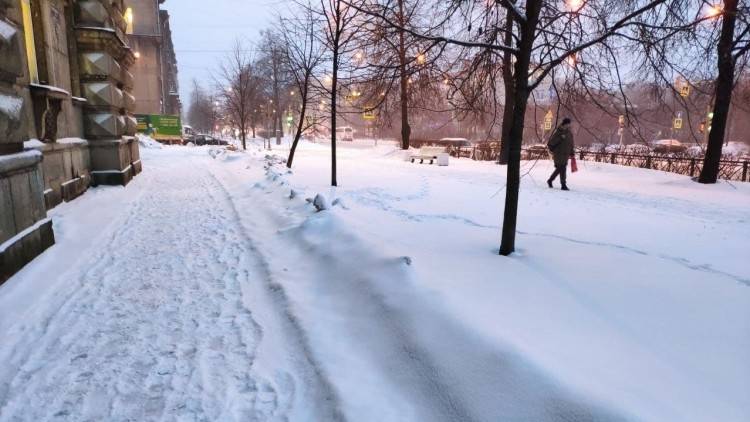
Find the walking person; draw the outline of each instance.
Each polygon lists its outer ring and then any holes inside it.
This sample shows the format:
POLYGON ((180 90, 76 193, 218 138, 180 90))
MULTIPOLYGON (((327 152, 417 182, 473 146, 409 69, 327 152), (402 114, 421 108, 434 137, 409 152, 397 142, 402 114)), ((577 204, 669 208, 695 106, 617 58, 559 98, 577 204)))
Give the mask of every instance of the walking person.
POLYGON ((574 149, 575 145, 572 133, 570 129, 571 119, 566 117, 563 120, 561 125, 557 127, 548 142, 548 147, 553 157, 555 170, 547 181, 548 187, 553 188, 553 181, 560 175, 561 189, 565 191, 569 190, 566 183, 567 169, 567 165, 569 157, 574 157, 574 149))

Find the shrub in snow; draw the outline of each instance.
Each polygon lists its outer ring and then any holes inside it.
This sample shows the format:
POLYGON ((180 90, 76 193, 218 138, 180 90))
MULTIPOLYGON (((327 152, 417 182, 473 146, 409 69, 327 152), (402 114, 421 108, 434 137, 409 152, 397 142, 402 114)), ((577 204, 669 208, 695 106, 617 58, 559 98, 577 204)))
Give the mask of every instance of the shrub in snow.
POLYGON ((318 212, 325 210, 327 210, 330 208, 330 204, 329 204, 327 199, 321 194, 317 194, 313 200, 312 202, 318 212))
POLYGON ((412 258, 408 256, 404 256, 401 258, 404 263, 409 266, 412 264, 412 258))
POLYGON ((296 190, 292 189, 291 189, 289 197, 289 199, 293 199, 299 196, 299 194, 296 190))

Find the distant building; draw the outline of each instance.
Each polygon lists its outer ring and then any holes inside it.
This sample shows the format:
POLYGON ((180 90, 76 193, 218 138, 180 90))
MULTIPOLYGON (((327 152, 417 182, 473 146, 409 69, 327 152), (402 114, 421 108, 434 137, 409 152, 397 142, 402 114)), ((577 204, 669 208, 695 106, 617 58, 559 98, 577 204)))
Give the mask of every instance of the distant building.
POLYGON ((132 70, 135 78, 134 94, 136 98, 135 114, 158 114, 181 115, 181 106, 177 76, 177 65, 172 40, 168 12, 159 7, 166 0, 125 0, 126 14, 129 18, 127 32, 128 41, 137 58, 132 70))

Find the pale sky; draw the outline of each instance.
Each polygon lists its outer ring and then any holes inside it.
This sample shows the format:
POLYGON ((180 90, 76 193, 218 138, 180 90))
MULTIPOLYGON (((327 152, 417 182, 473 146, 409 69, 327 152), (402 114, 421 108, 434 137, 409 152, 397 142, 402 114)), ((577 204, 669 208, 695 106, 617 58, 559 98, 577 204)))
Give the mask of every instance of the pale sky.
POLYGON ((211 72, 215 70, 217 65, 233 46, 235 40, 239 37, 254 41, 261 29, 265 29, 273 20, 277 10, 285 10, 285 0, 168 0, 161 6, 170 12, 173 41, 177 56, 181 99, 183 104, 183 111, 187 111, 192 84, 194 78, 207 87, 211 85, 211 72))

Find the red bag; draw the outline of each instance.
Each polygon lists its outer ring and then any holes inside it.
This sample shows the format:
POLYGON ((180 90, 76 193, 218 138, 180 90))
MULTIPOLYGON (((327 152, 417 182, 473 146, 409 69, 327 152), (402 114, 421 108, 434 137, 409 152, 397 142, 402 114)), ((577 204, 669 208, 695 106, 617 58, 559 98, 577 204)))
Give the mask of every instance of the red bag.
POLYGON ((576 172, 578 171, 577 163, 575 157, 571 157, 571 172, 575 173, 576 172))

